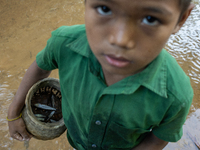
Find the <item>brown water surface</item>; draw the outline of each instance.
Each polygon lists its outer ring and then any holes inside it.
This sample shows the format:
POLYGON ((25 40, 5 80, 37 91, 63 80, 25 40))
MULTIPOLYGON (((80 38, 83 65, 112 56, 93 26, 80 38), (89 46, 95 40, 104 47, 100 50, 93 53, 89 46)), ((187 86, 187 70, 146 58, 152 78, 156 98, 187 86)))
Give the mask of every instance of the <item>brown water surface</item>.
MULTIPOLYGON (((25 150, 24 143, 14 140, 9 136, 6 118, 8 108, 26 70, 35 59, 36 54, 44 48, 48 39, 52 31, 63 25, 84 24, 84 7, 83 0, 33 0, 1 0, 0 3, 0 138, 1 136, 0 145, 0 150, 7 150, 9 149, 14 150, 25 150)), ((171 143, 164 149, 169 150, 198 150, 194 144, 186 133, 190 132, 200 144, 200 90, 199 92, 200 84, 200 37, 200 0, 195 0, 196 7, 187 22, 178 34, 172 36, 166 46, 166 48, 177 60, 180 65, 190 78, 195 94, 192 106, 184 127, 184 134, 181 140, 176 143, 171 143)), ((73 150, 68 143, 65 133, 62 136, 54 140, 48 141, 44 141, 33 139, 32 138, 29 144, 29 150, 60 150, 64 149, 69 150, 73 150)), ((59 78, 56 70, 52 72, 51 77, 59 78)))

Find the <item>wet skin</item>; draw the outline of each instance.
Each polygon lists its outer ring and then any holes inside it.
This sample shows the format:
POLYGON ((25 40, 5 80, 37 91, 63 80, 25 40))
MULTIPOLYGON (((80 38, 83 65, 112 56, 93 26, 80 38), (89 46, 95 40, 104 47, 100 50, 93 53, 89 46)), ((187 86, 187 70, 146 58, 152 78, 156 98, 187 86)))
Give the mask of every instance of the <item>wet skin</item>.
POLYGON ((181 12, 178 6, 178 0, 109 0, 87 0, 85 6, 85 18, 86 30, 89 43, 92 50, 94 54, 100 63, 102 67, 105 77, 107 85, 113 84, 119 81, 128 76, 133 75, 141 71, 153 60, 157 57, 166 43, 171 34, 176 33, 181 27, 185 20, 183 20, 177 24, 181 12))

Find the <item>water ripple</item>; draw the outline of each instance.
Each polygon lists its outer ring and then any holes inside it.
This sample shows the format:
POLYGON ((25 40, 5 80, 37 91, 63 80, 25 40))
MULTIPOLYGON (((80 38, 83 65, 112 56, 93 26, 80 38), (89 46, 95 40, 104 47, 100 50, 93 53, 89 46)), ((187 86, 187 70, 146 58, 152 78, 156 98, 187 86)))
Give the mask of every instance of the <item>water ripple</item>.
POLYGON ((191 78, 194 83, 198 84, 200 81, 200 77, 199 73, 200 69, 200 19, 199 21, 200 15, 200 11, 199 0, 196 5, 196 6, 192 12, 190 17, 188 19, 185 24, 180 31, 176 34, 171 36, 166 46, 166 48, 171 55, 175 58, 184 70, 191 78))

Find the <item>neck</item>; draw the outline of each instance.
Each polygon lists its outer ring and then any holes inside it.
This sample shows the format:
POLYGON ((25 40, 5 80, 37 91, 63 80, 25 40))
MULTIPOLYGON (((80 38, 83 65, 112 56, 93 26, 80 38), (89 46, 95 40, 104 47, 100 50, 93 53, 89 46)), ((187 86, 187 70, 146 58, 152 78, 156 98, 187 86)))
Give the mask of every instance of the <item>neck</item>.
POLYGON ((103 69, 104 76, 105 80, 107 86, 112 86, 110 85, 114 84, 127 77, 131 75, 122 75, 112 74, 103 69))
POLYGON ((130 74, 114 74, 107 71, 103 68, 102 68, 104 75, 105 81, 107 85, 108 86, 109 86, 118 82, 127 77, 138 73, 144 70, 144 69, 147 67, 143 68, 139 70, 134 73, 130 74))

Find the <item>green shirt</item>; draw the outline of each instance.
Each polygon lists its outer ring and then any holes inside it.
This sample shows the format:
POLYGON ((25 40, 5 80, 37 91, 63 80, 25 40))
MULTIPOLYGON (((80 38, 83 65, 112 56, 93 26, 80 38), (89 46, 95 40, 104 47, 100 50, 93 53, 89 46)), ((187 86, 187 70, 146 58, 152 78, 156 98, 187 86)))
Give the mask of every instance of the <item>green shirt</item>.
POLYGON ((77 25, 69 27, 64 26, 52 32, 52 37, 48 40, 47 45, 36 57, 36 61, 39 67, 45 70, 59 69, 59 74, 62 97, 62 110, 64 121, 68 130, 68 139, 72 146, 80 150, 104 149, 109 150, 124 149, 130 149, 137 145, 143 140, 145 136, 151 132, 161 139, 166 141, 175 142, 181 138, 182 134, 182 128, 192 102, 193 94, 189 79, 185 74, 174 58, 163 49, 158 57, 149 64, 146 69, 139 73, 128 77, 110 86, 105 85, 104 77, 101 66, 91 51, 88 43, 84 25, 77 25))

